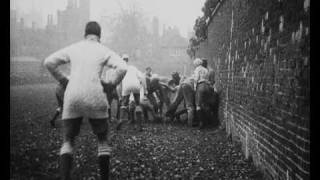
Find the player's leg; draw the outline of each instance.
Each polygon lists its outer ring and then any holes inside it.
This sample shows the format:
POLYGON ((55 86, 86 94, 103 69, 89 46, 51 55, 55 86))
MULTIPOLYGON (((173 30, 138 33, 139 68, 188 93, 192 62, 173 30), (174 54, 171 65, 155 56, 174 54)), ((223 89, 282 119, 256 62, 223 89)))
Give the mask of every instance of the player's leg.
POLYGON ((65 88, 59 84, 56 89, 55 94, 58 105, 58 108, 57 108, 54 116, 50 121, 51 126, 54 127, 55 127, 55 122, 58 117, 62 112, 63 106, 63 102, 64 98, 65 88))
POLYGON ((130 93, 129 95, 123 96, 121 103, 120 110, 120 119, 118 124, 116 128, 118 130, 120 130, 123 123, 127 122, 129 119, 129 108, 128 110, 129 101, 130 93))
POLYGON ((210 125, 214 126, 218 126, 219 124, 218 111, 219 113, 218 107, 219 109, 219 98, 218 93, 214 91, 214 89, 210 87, 210 92, 208 100, 209 106, 211 117, 210 125))
POLYGON ((108 115, 109 115, 111 121, 111 111, 112 101, 113 99, 112 94, 108 93, 105 95, 107 96, 107 100, 109 105, 108 111, 108 115))
POLYGON ((141 104, 140 102, 141 109, 142 107, 143 114, 144 122, 146 122, 150 119, 149 118, 148 112, 149 110, 146 104, 141 104))
POLYGON ((183 84, 181 85, 180 86, 177 91, 177 93, 170 106, 169 106, 165 115, 172 118, 174 115, 179 105, 183 99, 183 95, 182 88, 183 84))
POLYGON ((133 99, 133 101, 129 100, 129 118, 130 124, 135 124, 135 115, 134 112, 135 114, 135 109, 136 105, 134 101, 133 99))
POLYGON ((158 108, 160 117, 163 117, 163 107, 164 101, 163 92, 159 90, 159 91, 156 92, 156 94, 159 100, 159 104, 158 108))
POLYGON ((92 128, 93 132, 97 137, 98 141, 98 162, 100 171, 100 175, 102 180, 106 180, 109 179, 110 159, 112 149, 108 142, 108 137, 107 139, 108 131, 108 123, 107 118, 102 118, 100 119, 89 119, 89 122, 92 128))
POLYGON ((54 127, 55 127, 55 122, 59 115, 61 114, 63 105, 63 95, 61 91, 60 93, 60 89, 57 89, 56 96, 56 97, 58 104, 58 108, 57 108, 54 116, 50 121, 51 126, 54 127))
POLYGON ((117 120, 121 119, 120 118, 120 112, 121 102, 119 98, 116 99, 117 104, 116 117, 117 120))
POLYGON ((62 111, 62 108, 61 107, 57 107, 55 114, 53 117, 50 121, 50 123, 51 127, 55 127, 55 122, 58 117, 62 111))
POLYGON ((207 126, 215 124, 213 122, 214 118, 213 113, 215 109, 215 107, 214 107, 217 103, 216 104, 217 100, 216 97, 214 93, 214 90, 209 84, 205 83, 203 85, 204 92, 200 99, 201 103, 201 109, 203 109, 205 117, 204 121, 204 125, 207 126))
POLYGON ((208 116, 209 110, 209 106, 206 98, 208 98, 207 95, 209 91, 208 84, 204 83, 200 83, 197 88, 196 97, 196 104, 197 112, 200 122, 200 128, 205 128, 203 127, 207 126, 207 122, 209 117, 208 116))
POLYGON ((188 84, 183 84, 182 87, 183 96, 185 101, 188 117, 188 125, 191 126, 195 123, 195 94, 193 88, 188 84))
POLYGON ((155 112, 158 113, 158 106, 157 101, 154 94, 153 93, 149 93, 147 96, 147 97, 149 101, 152 105, 155 112))
POLYGON ((199 124, 200 128, 204 127, 203 126, 203 118, 204 118, 202 109, 201 108, 201 99, 200 99, 203 93, 203 83, 199 83, 201 84, 198 84, 196 89, 195 96, 196 112, 196 120, 199 124))
POLYGON ((60 171, 61 179, 65 180, 70 179, 71 174, 70 174, 72 167, 73 156, 73 152, 74 142, 80 131, 80 126, 82 121, 82 117, 78 117, 80 118, 66 119, 62 120, 63 141, 62 148, 61 146, 60 153, 60 171))
POLYGON ((112 119, 111 108, 111 104, 110 107, 108 109, 108 117, 110 117, 110 121, 112 119))
POLYGON ((139 131, 142 131, 142 107, 140 105, 140 93, 134 93, 133 96, 134 96, 134 100, 136 105, 135 111, 133 112, 135 112, 135 116, 138 126, 139 131))
POLYGON ((170 100, 170 96, 171 92, 167 87, 163 86, 161 86, 161 89, 163 101, 166 106, 166 112, 167 110, 171 104, 170 100))

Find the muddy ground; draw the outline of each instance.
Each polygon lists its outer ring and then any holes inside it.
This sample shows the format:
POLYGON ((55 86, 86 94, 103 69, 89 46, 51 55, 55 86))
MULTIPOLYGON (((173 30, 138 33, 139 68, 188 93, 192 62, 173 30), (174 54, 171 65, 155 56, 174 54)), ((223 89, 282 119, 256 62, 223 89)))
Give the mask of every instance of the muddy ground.
MULTIPOLYGON (((241 145, 228 139, 224 129, 219 128, 202 130, 195 128, 186 127, 184 123, 155 123, 150 122, 144 123, 142 132, 137 131, 128 124, 119 132, 114 132, 114 123, 111 123, 110 132, 110 139, 113 149, 111 164, 111 179, 117 179, 263 179, 260 172, 256 170, 252 162, 246 161, 241 150, 241 145)), ((56 106, 54 94, 54 84, 10 86, 10 175, 11 179, 55 179, 58 174, 58 155, 61 142, 61 124, 57 121, 57 128, 53 129, 49 124, 49 119, 53 116, 56 106)), ((97 141, 92 133, 87 121, 84 121, 80 134, 76 141, 74 167, 72 175, 74 179, 98 179, 97 154, 97 141)))

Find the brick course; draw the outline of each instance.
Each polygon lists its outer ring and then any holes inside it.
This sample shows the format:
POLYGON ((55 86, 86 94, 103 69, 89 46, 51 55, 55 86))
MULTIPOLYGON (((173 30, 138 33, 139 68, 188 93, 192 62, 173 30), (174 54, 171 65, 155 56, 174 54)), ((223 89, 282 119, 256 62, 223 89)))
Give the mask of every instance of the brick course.
POLYGON ((223 0, 219 9, 213 16, 208 26, 208 39, 200 44, 200 48, 195 56, 209 58, 209 65, 216 71, 216 86, 221 98, 219 110, 220 119, 233 139, 239 139, 243 145, 244 152, 253 158, 254 163, 263 170, 268 179, 308 179, 310 175, 310 121, 309 117, 310 105, 310 61, 309 57, 310 45, 310 14, 309 10, 310 2, 305 0, 223 0))

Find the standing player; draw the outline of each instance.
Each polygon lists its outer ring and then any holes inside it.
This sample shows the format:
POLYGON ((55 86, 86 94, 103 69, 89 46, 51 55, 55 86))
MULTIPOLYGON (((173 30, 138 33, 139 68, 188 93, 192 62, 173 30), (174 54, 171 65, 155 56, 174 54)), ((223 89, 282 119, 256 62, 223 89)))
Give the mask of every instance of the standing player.
POLYGON ((61 113, 63 108, 63 103, 64 95, 67 83, 64 85, 60 83, 57 84, 59 85, 57 85, 55 93, 58 104, 58 106, 55 113, 54 117, 50 120, 51 127, 55 128, 55 122, 58 117, 61 113))
POLYGON ((45 59, 44 64, 56 80, 66 85, 66 89, 64 97, 62 117, 63 135, 63 143, 60 152, 60 171, 61 179, 71 179, 70 173, 72 168, 73 152, 76 137, 79 133, 81 124, 84 117, 88 118, 94 134, 98 137, 98 157, 101 179, 106 180, 109 176, 109 164, 111 149, 107 141, 108 121, 108 103, 101 84, 101 76, 104 66, 108 66, 117 70, 117 76, 108 85, 111 89, 118 84, 122 80, 126 73, 127 66, 119 56, 111 50, 101 44, 100 41, 101 29, 99 23, 91 21, 87 23, 85 29, 84 40, 73 44, 54 53, 45 59), (67 63, 71 63, 70 70, 69 82, 65 75, 58 68, 58 66, 67 63))
MULTIPOLYGON (((127 72, 121 83, 120 88, 121 86, 121 95, 120 120, 116 129, 120 130, 123 123, 127 122, 129 119, 130 114, 135 114, 140 117, 137 117, 137 122, 139 127, 139 131, 143 130, 142 129, 142 120, 141 116, 142 114, 142 110, 140 106, 140 92, 142 96, 145 91, 146 84, 145 79, 145 78, 142 72, 138 70, 135 66, 131 65, 128 65, 127 72), (131 92, 133 95, 135 104, 135 108, 131 109, 132 112, 129 112, 129 104, 130 96, 131 92)), ((128 63, 129 59, 128 55, 123 55, 123 58, 124 62, 128 63)), ((131 120, 133 120, 135 116, 131 116, 131 120)))
POLYGON ((211 88, 211 84, 209 80, 209 73, 208 69, 203 66, 203 62, 200 58, 196 58, 194 61, 195 68, 193 76, 194 76, 194 89, 196 93, 195 96, 195 100, 196 108, 197 120, 198 118, 200 124, 200 128, 204 128, 207 124, 208 120, 206 116, 209 112, 209 105, 207 101, 208 98, 212 92, 209 91, 213 90, 211 88))

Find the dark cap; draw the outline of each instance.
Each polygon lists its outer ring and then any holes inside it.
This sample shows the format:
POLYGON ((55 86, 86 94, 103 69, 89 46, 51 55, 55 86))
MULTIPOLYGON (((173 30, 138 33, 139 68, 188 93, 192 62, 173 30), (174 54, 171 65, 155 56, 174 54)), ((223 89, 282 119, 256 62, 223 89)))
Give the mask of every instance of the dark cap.
POLYGON ((96 22, 95 21, 91 21, 87 23, 85 29, 85 36, 89 35, 92 34, 90 35, 95 35, 99 37, 100 39, 101 35, 101 29, 100 25, 96 22))
POLYGON ((202 65, 207 68, 208 64, 208 59, 204 58, 202 58, 202 65))

